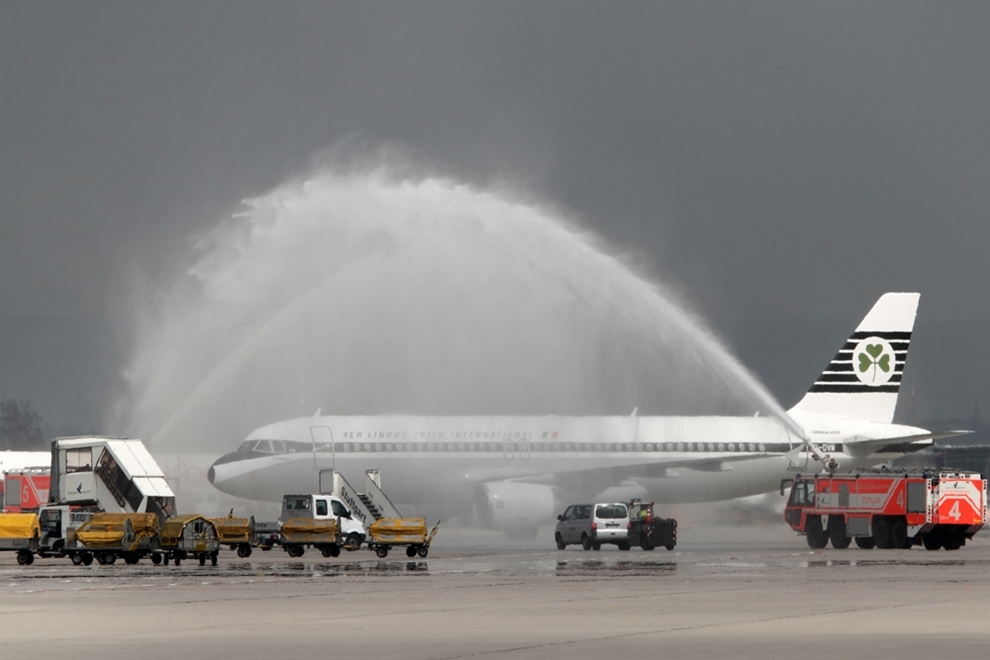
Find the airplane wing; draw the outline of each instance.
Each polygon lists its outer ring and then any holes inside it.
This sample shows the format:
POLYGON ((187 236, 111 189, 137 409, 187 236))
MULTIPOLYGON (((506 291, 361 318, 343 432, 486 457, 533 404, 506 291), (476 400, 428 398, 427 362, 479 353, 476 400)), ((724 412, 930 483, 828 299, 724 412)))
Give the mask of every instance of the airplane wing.
MULTIPOLYGON (((742 454, 726 452, 697 458, 677 458, 666 460, 584 468, 575 470, 560 470, 553 473, 538 473, 499 480, 505 481, 559 486, 565 481, 569 482, 580 481, 588 477, 602 478, 613 483, 619 483, 626 479, 647 478, 670 478, 680 476, 677 470, 681 468, 705 472, 724 472, 733 470, 732 464, 763 458, 769 454, 742 454)), ((485 481, 485 475, 474 472, 471 477, 485 481)), ((495 474, 489 477, 495 480, 495 474)))

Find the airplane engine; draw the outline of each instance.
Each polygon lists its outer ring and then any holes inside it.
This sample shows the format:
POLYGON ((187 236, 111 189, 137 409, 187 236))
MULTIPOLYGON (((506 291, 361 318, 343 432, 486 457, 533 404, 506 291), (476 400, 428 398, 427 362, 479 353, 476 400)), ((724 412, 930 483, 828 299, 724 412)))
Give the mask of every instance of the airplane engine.
POLYGON ((524 534, 534 537, 536 528, 553 520, 555 508, 555 501, 552 489, 545 485, 508 482, 490 482, 480 486, 475 493, 475 507, 479 520, 484 527, 507 532, 511 534, 524 534))

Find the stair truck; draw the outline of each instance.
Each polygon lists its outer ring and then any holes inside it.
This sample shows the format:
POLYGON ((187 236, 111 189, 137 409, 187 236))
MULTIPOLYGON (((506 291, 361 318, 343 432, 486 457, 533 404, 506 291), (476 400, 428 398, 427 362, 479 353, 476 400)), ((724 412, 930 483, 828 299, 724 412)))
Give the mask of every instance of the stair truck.
POLYGON ((936 472, 887 472, 880 470, 849 474, 796 475, 783 516, 789 527, 806 536, 809 547, 820 550, 830 542, 835 549, 846 549, 853 541, 862 549, 909 548, 914 545, 922 545, 929 550, 958 550, 985 525, 987 510, 987 481, 979 473, 944 470, 936 472))
POLYGON ((333 471, 333 493, 350 506, 354 513, 368 528, 368 547, 381 558, 385 558, 393 546, 406 546, 406 555, 411 558, 417 555, 424 558, 428 556, 430 544, 438 530, 439 521, 428 534, 425 518, 403 518, 381 488, 381 479, 379 470, 366 470, 364 492, 357 492, 340 473, 333 471))
POLYGON ((165 480, 164 474, 140 440, 90 436, 56 439, 52 441, 48 504, 40 507, 37 513, 40 536, 26 551, 44 557, 70 557, 75 564, 91 564, 94 558, 103 563, 112 563, 119 557, 132 564, 145 555, 163 555, 157 539, 162 523, 175 514, 175 497, 165 480))
POLYGON ((654 515, 654 502, 645 503, 639 500, 632 500, 628 507, 630 520, 629 539, 633 544, 638 544, 643 550, 651 551, 658 547, 664 547, 669 551, 673 550, 676 545, 677 537, 677 521, 673 519, 660 518, 654 515))

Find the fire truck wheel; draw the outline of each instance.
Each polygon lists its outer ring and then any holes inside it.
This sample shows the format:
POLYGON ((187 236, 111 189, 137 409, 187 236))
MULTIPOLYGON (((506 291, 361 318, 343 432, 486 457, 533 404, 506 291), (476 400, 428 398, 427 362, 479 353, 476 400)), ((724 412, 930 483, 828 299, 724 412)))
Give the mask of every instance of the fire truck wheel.
POLYGON ((953 535, 948 535, 943 541, 943 548, 949 551, 958 550, 962 545, 961 540, 957 537, 953 535))
POLYGON ((583 550, 587 551, 590 550, 592 546, 591 541, 586 534, 582 534, 581 542, 583 550))
POLYGON ((850 545, 851 540, 847 535, 845 522, 843 517, 834 515, 829 518, 828 532, 830 541, 835 549, 845 549, 850 545))
POLYGON ((889 549, 893 548, 891 536, 891 524, 886 518, 876 517, 873 523, 873 537, 876 547, 880 549, 889 549))
POLYGON ((561 534, 559 532, 555 534, 555 540, 556 546, 558 550, 563 550, 566 548, 566 544, 563 542, 561 534))
POLYGON ((891 543, 893 548, 898 549, 906 549, 911 547, 911 543, 907 535, 907 527, 906 522, 902 519, 896 519, 891 526, 891 543))
POLYGON ((81 565, 83 562, 83 556, 79 553, 75 553, 71 555, 71 560, 74 565, 81 565))
POLYGON ((942 542, 938 534, 934 532, 930 532, 923 536, 923 544, 926 550, 932 551, 939 550, 942 546, 942 542))
POLYGON ((829 538, 823 529, 820 516, 815 515, 807 517, 805 528, 807 541, 810 548, 815 549, 823 549, 827 545, 829 538))
POLYGON ((856 537, 855 540, 857 546, 862 549, 873 549, 875 546, 875 540, 871 537, 856 537))
POLYGON ((244 544, 240 544, 237 548, 237 553, 238 557, 243 558, 250 557, 252 553, 252 549, 250 545, 244 544))

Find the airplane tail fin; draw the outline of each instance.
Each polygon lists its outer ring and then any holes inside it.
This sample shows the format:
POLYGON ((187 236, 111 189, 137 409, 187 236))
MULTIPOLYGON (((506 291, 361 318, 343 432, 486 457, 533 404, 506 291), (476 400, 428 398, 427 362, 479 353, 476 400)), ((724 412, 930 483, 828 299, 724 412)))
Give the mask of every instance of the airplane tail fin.
POLYGON ((892 423, 920 295, 916 293, 886 293, 880 298, 799 403, 787 412, 800 414, 855 417, 883 423, 892 423))

